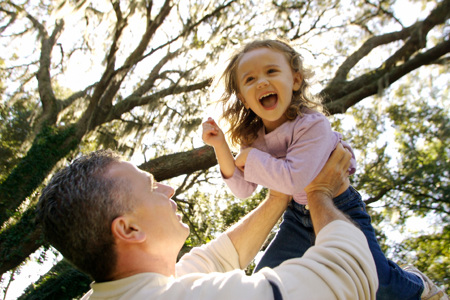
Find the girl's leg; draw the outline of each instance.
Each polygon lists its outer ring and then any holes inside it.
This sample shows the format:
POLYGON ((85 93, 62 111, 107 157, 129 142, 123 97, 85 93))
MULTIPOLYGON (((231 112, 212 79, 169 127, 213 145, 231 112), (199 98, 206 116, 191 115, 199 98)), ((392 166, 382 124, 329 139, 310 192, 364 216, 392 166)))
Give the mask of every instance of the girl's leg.
POLYGON ((300 257, 314 244, 315 238, 309 213, 302 204, 301 206, 292 200, 283 216, 283 220, 277 233, 255 268, 254 273, 264 267, 268 267, 272 268, 277 266, 286 260, 291 258, 300 257))
POLYGON ((371 219, 365 209, 365 204, 361 199, 360 194, 351 186, 346 192, 333 199, 336 206, 350 217, 360 228, 366 237, 376 265, 379 282, 379 288, 377 292, 377 299, 387 299, 391 300, 400 299, 419 299, 424 287, 421 279, 415 275, 405 271, 396 264, 386 258, 379 245, 376 238, 375 232, 371 224, 371 219))

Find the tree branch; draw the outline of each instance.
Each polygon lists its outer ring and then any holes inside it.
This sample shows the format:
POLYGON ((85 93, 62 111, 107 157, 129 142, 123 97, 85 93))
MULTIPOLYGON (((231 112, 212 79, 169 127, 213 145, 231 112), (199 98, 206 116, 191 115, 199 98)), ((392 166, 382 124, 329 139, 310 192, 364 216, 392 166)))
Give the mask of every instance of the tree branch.
POLYGON ((114 71, 114 66, 112 65, 114 61, 113 56, 118 46, 118 39, 127 24, 127 20, 122 18, 122 14, 120 10, 120 3, 118 0, 114 5, 118 21, 118 25, 115 36, 115 45, 112 49, 109 56, 110 62, 106 71, 95 91, 88 109, 82 117, 82 122, 87 125, 79 133, 91 130, 104 123, 111 110, 113 100, 117 93, 125 77, 133 66, 140 61, 144 52, 157 29, 164 21, 168 15, 172 7, 169 0, 166 1, 153 22, 147 12, 147 21, 146 30, 137 46, 126 59, 122 67, 114 71))
POLYGON ((30 254, 35 252, 43 243, 43 240, 41 234, 41 229, 34 224, 35 211, 34 213, 35 206, 31 206, 22 216, 20 220, 15 224, 8 227, 1 232, 0 237, 0 275, 20 265, 30 254))
POLYGON ((326 104, 327 109, 331 114, 344 112, 349 108, 365 98, 373 95, 377 93, 382 89, 391 84, 410 72, 420 67, 431 63, 437 60, 442 56, 450 52, 450 41, 447 40, 430 49, 424 53, 418 54, 413 58, 402 64, 389 70, 382 68, 367 74, 365 74, 354 80, 345 84, 337 85, 331 87, 327 87, 322 93, 327 93, 328 100, 326 104), (333 94, 333 90, 338 90, 338 94, 333 94))
MULTIPOLYGON (((179 52, 178 50, 173 52, 168 52, 153 68, 145 82, 130 95, 130 98, 138 97, 143 95, 149 90, 153 87, 155 82, 159 77, 158 75, 163 66, 168 62, 175 57, 176 57, 179 52)), ((126 99, 123 101, 127 101, 126 99)))
POLYGON ((63 100, 60 100, 62 110, 63 109, 64 109, 71 105, 74 101, 78 100, 78 99, 86 97, 91 89, 96 88, 94 87, 98 84, 96 83, 93 84, 85 88, 84 90, 73 93, 72 95, 67 98, 63 100))
POLYGON ((411 34, 412 27, 409 27, 397 32, 389 33, 379 36, 375 36, 370 38, 356 51, 347 58, 338 69, 333 79, 329 84, 332 85, 346 80, 349 72, 360 60, 369 54, 372 50, 381 45, 388 44, 395 41, 407 38, 411 34))
POLYGON ((388 192, 392 190, 391 188, 383 188, 378 191, 377 195, 376 195, 365 200, 364 201, 366 205, 373 203, 383 198, 388 192))
POLYGON ((411 31, 411 36, 404 45, 385 62, 386 69, 395 65, 401 61, 406 61, 416 52, 422 48, 426 46, 426 39, 427 35, 431 29, 440 24, 444 24, 446 20, 450 17, 450 0, 444 0, 433 10, 423 22, 418 22, 413 26, 414 28, 412 32, 411 31))
POLYGON ((0 7, 0 11, 3 12, 9 16, 10 16, 10 18, 6 25, 0 27, 0 34, 4 32, 10 25, 14 23, 14 22, 17 18, 17 13, 15 12, 9 11, 0 7))
POLYGON ((109 121, 120 118, 123 113, 131 111, 134 107, 146 105, 150 104, 169 95, 174 95, 184 93, 202 89, 206 87, 210 86, 212 80, 208 79, 201 82, 190 85, 184 86, 179 86, 175 84, 168 88, 154 93, 152 95, 141 97, 129 97, 126 101, 122 101, 116 104, 109 115, 106 121, 109 121))
POLYGON ((139 166, 141 169, 153 174, 156 180, 160 181, 168 178, 172 178, 180 175, 189 174, 199 170, 205 170, 217 164, 217 162, 213 148, 209 146, 205 146, 185 152, 181 152, 168 155, 153 159, 139 166))
POLYGON ((39 23, 35 18, 28 14, 27 16, 38 30, 41 37, 41 51, 39 68, 36 75, 38 82, 38 89, 43 109, 43 113, 38 124, 38 129, 44 123, 53 124, 56 122, 58 114, 61 108, 57 104, 56 98, 51 85, 51 77, 50 73, 51 63, 51 54, 56 41, 57 37, 61 32, 64 26, 64 22, 61 20, 56 22, 55 27, 51 36, 48 36, 47 32, 42 24, 39 23))
MULTIPOLYGON (((430 59, 426 59, 422 54, 416 54, 421 59, 411 59, 412 54, 416 52, 425 46, 426 37, 428 33, 433 27, 444 23, 450 17, 450 0, 445 0, 436 7, 424 21, 418 22, 411 26, 398 32, 386 34, 381 36, 373 37, 367 41, 341 65, 334 78, 321 93, 330 112, 344 112, 352 105, 367 97, 379 92, 378 84, 385 80, 389 80, 389 84, 406 74, 402 70, 410 69, 414 64, 417 68, 432 61, 436 60, 441 56, 449 52, 445 48, 441 55, 436 56, 436 50, 425 52, 429 55, 430 59), (397 40, 409 38, 405 44, 390 57, 386 60, 384 64, 376 70, 368 72, 349 82, 345 81, 350 70, 366 55, 377 46, 397 40), (422 59, 424 60, 419 64, 415 64, 422 59), (414 61, 412 64, 410 60, 414 61)), ((446 40, 432 49, 440 48, 439 45, 446 47, 446 40)))
MULTIPOLYGON (((127 24, 127 20, 123 18, 120 8, 120 2, 118 1, 113 4, 113 8, 115 12, 117 21, 115 25, 114 33, 112 42, 106 57, 106 67, 95 89, 90 101, 90 107, 89 112, 92 113, 95 111, 92 107, 97 107, 105 93, 115 76, 116 71, 115 70, 116 54, 119 49, 119 41, 125 28, 127 24)), ((107 100, 102 101, 107 105, 107 100)), ((89 119, 87 115, 83 118, 89 119)), ((85 120, 86 123, 89 120, 85 120)))

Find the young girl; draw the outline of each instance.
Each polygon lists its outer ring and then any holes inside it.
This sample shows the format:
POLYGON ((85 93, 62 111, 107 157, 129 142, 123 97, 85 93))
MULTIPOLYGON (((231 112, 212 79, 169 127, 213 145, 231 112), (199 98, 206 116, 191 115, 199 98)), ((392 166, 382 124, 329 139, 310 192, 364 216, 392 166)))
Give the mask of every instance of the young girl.
MULTIPOLYGON (((275 267, 290 258, 302 256, 306 250, 314 244, 315 238, 304 189, 320 171, 339 141, 353 154, 351 147, 341 139, 341 134, 332 131, 329 122, 320 112, 321 104, 308 94, 310 73, 304 68, 301 56, 285 42, 274 40, 263 40, 250 43, 232 57, 222 77, 225 84, 225 91, 221 99, 224 106, 223 118, 232 126, 229 132, 232 143, 241 146, 240 153, 234 159, 224 135, 213 119, 209 118, 203 125, 203 141, 214 148, 224 180, 235 196, 245 198, 251 196, 258 184, 293 196, 293 200, 285 212, 279 230, 256 267, 255 272, 265 266, 275 267)), ((354 188, 348 184, 343 187, 334 201, 335 205, 355 221, 367 237, 377 268, 380 287, 377 293, 377 299, 417 299, 424 289, 423 274, 417 270, 416 275, 405 271, 386 259, 378 244, 361 196, 354 188)), ((355 173, 356 164, 354 158, 349 173, 355 173)))

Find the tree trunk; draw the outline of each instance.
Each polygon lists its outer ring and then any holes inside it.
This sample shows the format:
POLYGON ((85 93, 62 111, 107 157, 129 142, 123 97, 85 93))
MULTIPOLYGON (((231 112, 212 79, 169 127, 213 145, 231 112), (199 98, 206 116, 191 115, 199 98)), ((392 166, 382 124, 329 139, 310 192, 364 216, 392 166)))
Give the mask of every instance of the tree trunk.
POLYGON ((0 223, 3 224, 15 213, 17 209, 38 187, 45 179, 54 167, 58 161, 65 157, 73 150, 75 150, 81 140, 74 138, 74 128, 72 127, 61 130, 55 130, 50 127, 45 127, 36 137, 31 148, 12 172, 0 186, 0 223))
POLYGON ((89 290, 89 285, 92 281, 88 276, 74 268, 72 266, 69 262, 63 259, 50 270, 46 275, 41 277, 36 283, 35 285, 30 285, 18 299, 24 300, 29 299, 29 300, 40 299, 75 299, 89 290), (45 282, 45 284, 41 283, 45 282))

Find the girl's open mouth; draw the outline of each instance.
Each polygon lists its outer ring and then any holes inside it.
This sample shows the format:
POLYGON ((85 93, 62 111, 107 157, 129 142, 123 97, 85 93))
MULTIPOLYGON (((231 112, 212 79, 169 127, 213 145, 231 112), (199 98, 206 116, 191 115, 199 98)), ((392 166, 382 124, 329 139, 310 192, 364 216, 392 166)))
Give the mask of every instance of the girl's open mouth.
POLYGON ((265 109, 269 110, 275 108, 276 105, 278 101, 278 97, 277 94, 273 93, 271 93, 261 97, 259 100, 261 104, 265 109))

